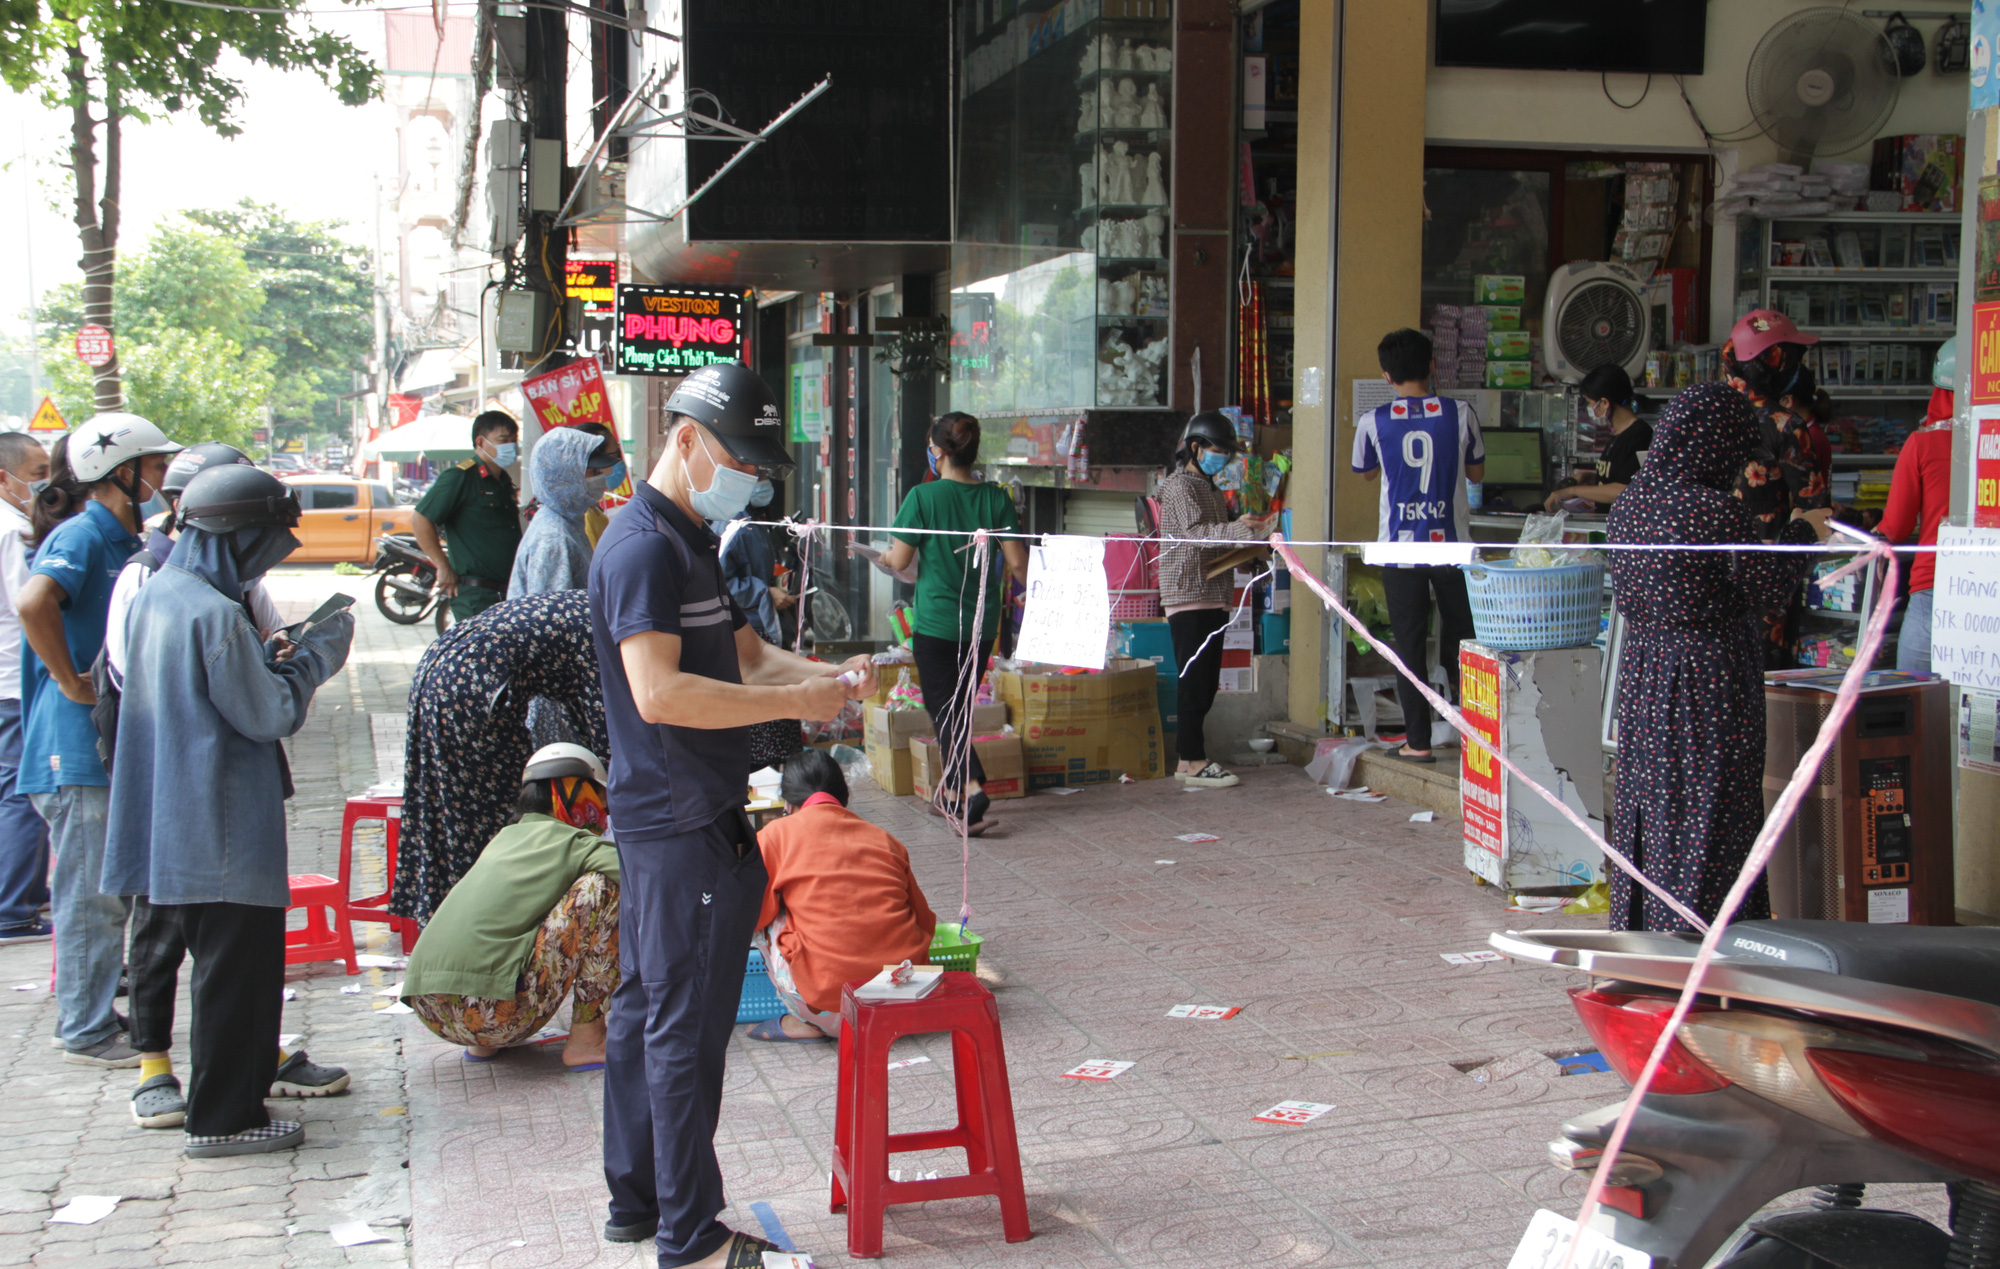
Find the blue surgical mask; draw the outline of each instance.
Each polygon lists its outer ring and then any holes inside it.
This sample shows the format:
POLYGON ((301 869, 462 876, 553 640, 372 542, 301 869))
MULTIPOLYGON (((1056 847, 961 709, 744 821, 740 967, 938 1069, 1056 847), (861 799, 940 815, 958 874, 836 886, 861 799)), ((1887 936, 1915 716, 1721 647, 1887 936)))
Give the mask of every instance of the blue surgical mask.
POLYGON ((1221 473, 1228 466, 1232 456, 1222 451, 1210 449, 1202 451, 1197 460, 1200 471, 1212 477, 1221 473))
POLYGON ((758 479, 749 500, 749 506, 761 508, 769 505, 774 497, 774 485, 769 479, 758 479))
POLYGON ((932 475, 938 475, 938 456, 934 450, 927 450, 927 459, 929 470, 932 475))
POLYGON ((510 468, 515 465, 518 455, 518 443, 509 442, 498 444, 495 448, 494 464, 502 468, 510 468))
POLYGON ((754 475, 726 467, 717 462, 705 438, 698 437, 715 470, 708 489, 690 490, 690 500, 697 515, 708 521, 732 521, 746 509, 759 480, 754 475))
POLYGON ((29 498, 32 501, 51 485, 51 480, 46 478, 26 482, 29 493, 29 498))
POLYGON ((616 490, 625 483, 627 476, 627 464, 621 460, 604 473, 604 480, 607 490, 616 490))

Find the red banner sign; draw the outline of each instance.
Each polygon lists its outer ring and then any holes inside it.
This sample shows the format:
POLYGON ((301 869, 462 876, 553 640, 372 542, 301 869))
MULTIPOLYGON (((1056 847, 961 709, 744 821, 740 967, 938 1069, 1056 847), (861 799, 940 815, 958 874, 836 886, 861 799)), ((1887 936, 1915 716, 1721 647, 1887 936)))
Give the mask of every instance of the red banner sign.
POLYGON ((1975 493, 1972 521, 1977 528, 2000 528, 2000 418, 1979 418, 1974 439, 1975 493))
POLYGON ((1976 303, 1973 309, 1973 361, 1970 384, 1971 404, 2000 404, 2000 302, 1976 303))
POLYGON ((595 360, 581 360, 524 381, 521 388, 544 429, 594 422, 615 428, 600 367, 595 360))
MULTIPOLYGON (((1502 855, 1505 812, 1503 793, 1504 773, 1493 753, 1468 743, 1462 749, 1461 798, 1464 837, 1468 845, 1491 853, 1497 863, 1502 855)), ((1460 652, 1461 690, 1460 710, 1468 725, 1497 752, 1500 745, 1499 667, 1495 658, 1463 648, 1460 652)), ((1421 743, 1420 738, 1410 737, 1410 744, 1421 743)))
POLYGON ((81 327, 74 338, 75 355, 85 364, 94 368, 109 364, 114 359, 115 351, 112 332, 104 327, 92 324, 81 327))

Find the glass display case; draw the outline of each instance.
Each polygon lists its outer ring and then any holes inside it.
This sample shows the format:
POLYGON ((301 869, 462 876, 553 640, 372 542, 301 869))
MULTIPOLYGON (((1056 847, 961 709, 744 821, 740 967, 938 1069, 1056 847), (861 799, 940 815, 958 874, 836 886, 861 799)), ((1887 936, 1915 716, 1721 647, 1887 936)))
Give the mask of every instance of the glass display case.
POLYGON ((1159 408, 1165 404, 1170 301, 1173 32, 1169 5, 1160 0, 1070 0, 981 25, 994 6, 966 5, 960 9, 964 45, 959 232, 952 263, 952 404, 975 413, 996 414, 1088 408, 1159 408))

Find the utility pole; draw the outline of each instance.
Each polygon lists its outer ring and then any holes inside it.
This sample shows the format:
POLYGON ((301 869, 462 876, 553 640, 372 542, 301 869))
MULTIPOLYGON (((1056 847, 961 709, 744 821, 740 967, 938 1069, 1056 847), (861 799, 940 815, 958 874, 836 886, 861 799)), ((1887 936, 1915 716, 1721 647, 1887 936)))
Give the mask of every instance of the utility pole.
POLYGON ((568 328, 566 270, 568 231, 554 226, 558 210, 567 191, 566 82, 568 56, 567 15, 555 4, 526 8, 525 27, 528 67, 527 101, 529 129, 528 180, 530 191, 524 254, 529 288, 547 295, 550 317, 545 353, 534 368, 540 373, 574 360, 565 347, 577 333, 568 328), (553 205, 539 209, 532 190, 545 186, 536 169, 538 161, 553 162, 559 175, 553 205))

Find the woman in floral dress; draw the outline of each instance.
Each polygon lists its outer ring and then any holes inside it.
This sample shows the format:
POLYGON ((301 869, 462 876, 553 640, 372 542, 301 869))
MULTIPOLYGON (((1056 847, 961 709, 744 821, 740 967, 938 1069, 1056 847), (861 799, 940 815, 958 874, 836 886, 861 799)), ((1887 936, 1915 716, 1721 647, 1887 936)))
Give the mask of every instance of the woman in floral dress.
POLYGON ((405 765, 404 804, 390 913, 425 922, 506 822, 519 789, 520 771, 535 747, 525 722, 529 702, 538 697, 560 706, 577 741, 598 755, 608 755, 609 746, 596 661, 590 634, 587 590, 563 590, 506 600, 467 622, 451 625, 424 653, 412 678, 405 765))
MULTIPOLYGON (((1611 842, 1652 880, 1705 920, 1712 919, 1741 868, 1763 818, 1765 723, 1762 657, 1750 619, 1798 587, 1805 557, 1795 552, 1613 551, 1614 592, 1627 624, 1619 673, 1616 817, 1611 842)), ((1657 424, 1647 461, 1611 508, 1606 530, 1612 544, 1762 544, 1756 521, 1732 488, 1758 444, 1758 417, 1745 397, 1725 384, 1709 383, 1685 389, 1670 402, 1657 424)), ((1688 930, 1686 922, 1620 870, 1612 874, 1610 922, 1613 929, 1688 930)), ((1799 511, 1774 535, 1782 543, 1809 543, 1824 538, 1827 511, 1799 511)), ((1768 893, 1761 879, 1737 915, 1746 919, 1770 916, 1768 893)))

